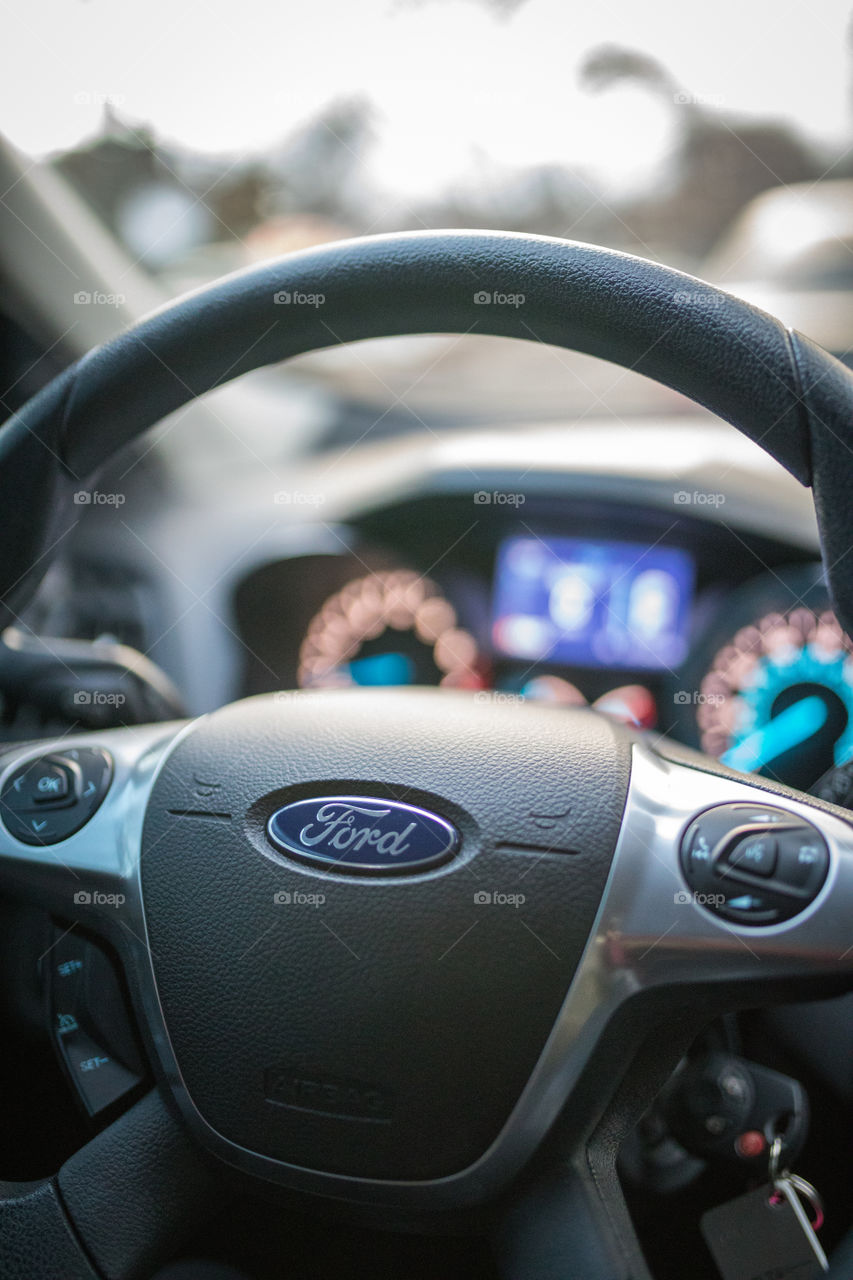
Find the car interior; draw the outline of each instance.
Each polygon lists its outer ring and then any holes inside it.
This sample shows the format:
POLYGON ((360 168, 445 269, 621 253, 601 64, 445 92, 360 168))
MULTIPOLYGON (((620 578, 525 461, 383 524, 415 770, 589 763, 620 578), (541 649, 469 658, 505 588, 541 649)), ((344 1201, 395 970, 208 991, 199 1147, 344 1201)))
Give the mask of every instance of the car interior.
POLYGON ((0 118, 0 955, 5 1122, 0 1131, 0 1280, 797 1280, 853 1278, 853 288, 853 5, 684 8, 659 0, 582 13, 549 0, 428 0, 175 6, 48 3, 8 8, 0 118))

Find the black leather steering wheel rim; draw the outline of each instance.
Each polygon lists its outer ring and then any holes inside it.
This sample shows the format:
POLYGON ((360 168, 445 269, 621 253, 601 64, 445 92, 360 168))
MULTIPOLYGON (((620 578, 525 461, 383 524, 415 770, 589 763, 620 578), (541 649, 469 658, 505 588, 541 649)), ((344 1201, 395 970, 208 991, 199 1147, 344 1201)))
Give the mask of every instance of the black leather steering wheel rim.
POLYGON ((610 360, 680 391, 746 433, 814 492, 830 589, 845 627, 853 633, 853 516, 846 464, 852 453, 853 375, 834 358, 769 315, 719 289, 670 268, 611 250, 544 237, 489 231, 445 231, 396 234, 344 241, 291 255, 233 275, 178 299, 71 366, 0 428, 0 497, 16 538, 8 540, 0 572, 0 597, 9 611, 20 610, 46 567, 44 552, 70 524, 69 496, 126 443, 182 404, 250 370, 317 349, 373 337, 434 332, 491 334, 549 343, 610 360))

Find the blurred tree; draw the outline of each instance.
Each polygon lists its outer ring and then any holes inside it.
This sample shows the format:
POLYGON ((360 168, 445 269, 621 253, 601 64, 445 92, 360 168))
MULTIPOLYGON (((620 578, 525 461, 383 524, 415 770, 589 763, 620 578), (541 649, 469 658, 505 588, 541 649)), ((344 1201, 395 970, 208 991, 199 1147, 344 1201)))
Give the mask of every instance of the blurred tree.
POLYGON ((101 134, 94 140, 58 156, 54 162, 59 172, 79 190, 106 224, 115 229, 119 208, 128 191, 138 186, 156 183, 180 185, 159 151, 153 132, 146 126, 132 127, 121 119, 111 104, 105 106, 101 134))
POLYGON ((604 91, 618 84, 633 81, 658 97, 671 111, 675 127, 676 144, 672 159, 673 181, 669 190, 636 200, 619 212, 639 240, 665 243, 695 259, 705 255, 727 225, 751 198, 774 186, 819 179, 826 165, 810 145, 787 124, 773 121, 748 122, 739 120, 685 89, 657 59, 642 52, 609 45, 594 49, 581 66, 581 82, 592 91, 604 91))
POLYGON ((365 153, 374 136, 373 110, 366 98, 357 98, 334 101, 287 141, 282 148, 268 157, 267 162, 271 178, 265 202, 268 211, 274 213, 311 213, 334 219, 357 217, 353 204, 358 204, 365 153))

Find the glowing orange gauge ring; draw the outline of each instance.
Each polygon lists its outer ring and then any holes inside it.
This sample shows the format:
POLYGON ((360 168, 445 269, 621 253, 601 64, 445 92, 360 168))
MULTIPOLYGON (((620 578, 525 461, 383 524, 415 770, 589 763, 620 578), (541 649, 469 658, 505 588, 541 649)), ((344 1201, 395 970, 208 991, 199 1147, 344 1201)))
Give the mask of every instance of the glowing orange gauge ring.
POLYGON ((456 611, 434 582, 409 569, 393 569, 371 573, 352 580, 328 599, 310 623, 299 652, 298 681, 300 687, 326 687, 355 684, 347 669, 365 641, 376 639, 387 631, 411 631, 424 645, 432 648, 433 660, 442 675, 440 685, 482 688, 483 682, 478 666, 477 644, 470 632, 458 626, 456 611))

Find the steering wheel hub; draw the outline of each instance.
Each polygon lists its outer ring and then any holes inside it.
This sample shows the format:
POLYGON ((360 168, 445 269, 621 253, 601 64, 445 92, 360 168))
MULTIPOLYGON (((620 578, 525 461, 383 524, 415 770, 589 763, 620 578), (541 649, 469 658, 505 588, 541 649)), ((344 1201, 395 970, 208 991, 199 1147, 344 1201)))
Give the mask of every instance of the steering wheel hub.
POLYGON ((629 747, 615 728, 591 714, 532 709, 529 717, 461 695, 425 691, 316 693, 285 702, 272 697, 240 702, 199 722, 175 747, 154 785, 144 829, 141 880, 156 982, 184 1088, 207 1124, 231 1142, 272 1159, 351 1176, 399 1180, 439 1178, 473 1164, 495 1139, 525 1086, 559 1013, 593 924, 617 839, 629 778, 629 747), (352 866, 312 865, 305 858, 326 846, 340 858, 359 845, 370 852, 370 876, 352 876, 352 866), (376 866, 378 857, 411 854, 417 837, 426 842, 427 864, 376 866), (283 818, 291 834, 282 853, 283 818), (459 832, 458 855, 447 860, 459 832))

